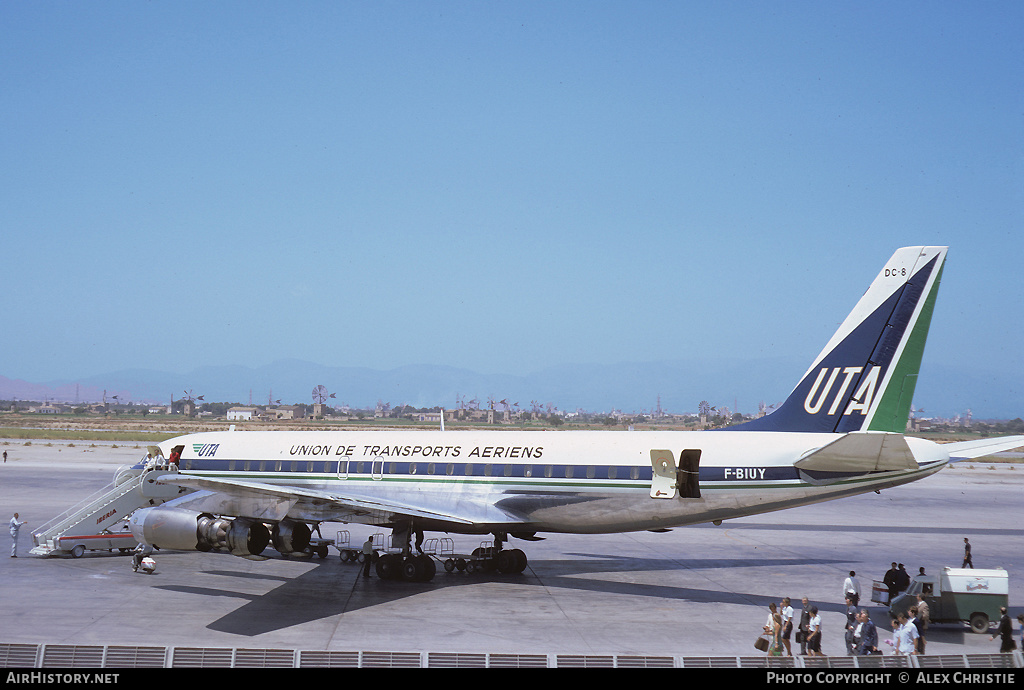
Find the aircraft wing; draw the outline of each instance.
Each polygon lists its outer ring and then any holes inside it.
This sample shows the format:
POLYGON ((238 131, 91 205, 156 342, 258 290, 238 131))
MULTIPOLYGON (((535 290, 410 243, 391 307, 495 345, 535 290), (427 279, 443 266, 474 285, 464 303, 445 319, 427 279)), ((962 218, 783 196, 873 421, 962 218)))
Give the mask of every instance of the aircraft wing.
POLYGON ((372 499, 338 492, 291 486, 284 486, 252 481, 171 473, 160 476, 157 481, 193 490, 199 493, 185 495, 174 502, 177 506, 213 513, 279 520, 287 516, 314 519, 311 515, 333 515, 332 519, 339 519, 374 516, 381 521, 390 521, 396 518, 411 517, 468 526, 479 524, 519 524, 521 519, 491 504, 481 501, 460 500, 455 511, 448 505, 443 509, 436 509, 429 505, 431 495, 425 494, 416 501, 397 501, 390 499, 372 499))
POLYGON ((1024 435, 1011 436, 951 443, 941 445, 941 449, 948 453, 951 461, 967 460, 1017 448, 1024 447, 1024 435))

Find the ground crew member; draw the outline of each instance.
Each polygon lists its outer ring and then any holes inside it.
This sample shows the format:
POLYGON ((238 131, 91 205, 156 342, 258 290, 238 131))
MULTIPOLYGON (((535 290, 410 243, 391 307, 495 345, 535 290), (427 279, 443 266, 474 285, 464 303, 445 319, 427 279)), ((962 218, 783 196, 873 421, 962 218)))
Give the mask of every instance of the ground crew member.
POLYGON ((363 568, 363 577, 367 578, 369 577, 373 553, 374 552, 373 548, 372 535, 363 543, 362 552, 364 557, 363 568))
POLYGON ((9 529, 12 540, 11 551, 10 557, 14 558, 17 557, 17 546, 20 527, 27 523, 23 521, 18 522, 19 514, 15 512, 9 524, 9 529))

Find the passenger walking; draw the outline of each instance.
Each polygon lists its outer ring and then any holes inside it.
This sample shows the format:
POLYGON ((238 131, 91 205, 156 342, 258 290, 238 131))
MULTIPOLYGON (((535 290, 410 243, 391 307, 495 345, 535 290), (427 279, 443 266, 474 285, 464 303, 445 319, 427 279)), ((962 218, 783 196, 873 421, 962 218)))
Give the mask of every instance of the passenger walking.
POLYGON ((908 656, 917 654, 917 642, 919 635, 916 627, 910 620, 906 612, 901 612, 898 616, 896 623, 896 654, 908 656))
POLYGON ((961 567, 964 568, 970 567, 973 570, 972 551, 971 545, 968 538, 964 538, 964 557, 963 562, 961 567))
POLYGON ((792 656, 791 645, 790 639, 793 628, 794 609, 791 605, 791 601, 789 597, 785 597, 782 601, 782 608, 781 612, 782 624, 782 641, 785 648, 785 652, 787 656, 792 656))
POLYGON ((9 524, 9 531, 12 539, 11 552, 10 557, 15 558, 17 557, 17 553, 18 539, 20 527, 27 523, 23 521, 18 522, 19 514, 15 512, 9 524))
POLYGON ((1000 607, 1001 617, 995 634, 990 637, 990 640, 994 640, 996 635, 999 635, 1001 639, 1000 653, 1006 653, 1013 652, 1016 648, 1016 644, 1013 638, 1012 623, 1007 613, 1007 607, 1000 607))
POLYGON ((860 592, 860 584, 856 576, 855 571, 851 570, 848 577, 845 579, 843 587, 843 596, 852 600, 853 605, 856 606, 859 604, 860 592))
POLYGON ((808 655, 813 656, 823 656, 821 649, 821 617, 818 611, 817 607, 812 606, 810 610, 810 621, 808 627, 809 631, 808 648, 808 655))
POLYGON ((918 627, 920 635, 920 640, 919 647, 921 654, 925 653, 926 639, 926 635, 930 620, 930 610, 928 605, 924 598, 923 594, 919 593, 917 596, 917 602, 916 606, 917 614, 915 619, 918 623, 918 627))
POLYGON ((769 611, 768 617, 764 626, 763 627, 764 631, 770 635, 774 624, 774 616, 777 615, 777 607, 774 602, 770 602, 768 607, 769 611))
POLYGON ((811 616, 808 604, 808 600, 805 596, 802 600, 802 609, 801 616, 798 627, 797 641, 801 643, 801 655, 807 655, 807 649, 809 633, 809 627, 811 616))
POLYGON ((768 651, 768 656, 782 656, 784 648, 782 640, 782 618, 780 614, 774 613, 772 617, 772 629, 770 635, 770 645, 768 651))
POLYGON ((878 642, 877 630, 875 625, 870 619, 867 609, 861 609, 857 616, 858 623, 855 629, 855 654, 860 655, 867 655, 879 653, 877 648, 878 642))
POLYGON ((854 638, 855 633, 858 623, 857 619, 858 615, 857 610, 853 602, 852 597, 848 595, 846 598, 846 619, 844 636, 847 655, 850 656, 854 654, 856 644, 854 638))

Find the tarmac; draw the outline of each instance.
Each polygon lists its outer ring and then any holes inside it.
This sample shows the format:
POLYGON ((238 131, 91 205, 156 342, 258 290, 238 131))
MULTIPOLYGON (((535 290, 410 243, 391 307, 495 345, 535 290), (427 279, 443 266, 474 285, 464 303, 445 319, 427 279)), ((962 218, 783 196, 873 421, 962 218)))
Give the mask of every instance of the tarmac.
MULTIPOLYGON (((529 555, 529 568, 519 576, 438 571, 432 582, 419 584, 363 579, 358 565, 342 561, 333 547, 328 558, 279 558, 249 560, 229 555, 158 551, 156 574, 133 573, 128 556, 94 551, 81 558, 30 556, 32 530, 110 483, 118 466, 136 462, 146 451, 142 445, 0 440, 9 460, 0 466, 0 515, 6 522, 15 511, 28 523, 21 530, 19 558, 7 558, 8 541, 0 558, 0 643, 179 646, 354 651, 731 656, 758 656, 753 644, 768 616, 767 605, 789 595, 797 610, 804 595, 822 611, 824 654, 844 656, 842 584, 849 570, 855 570, 862 586, 862 602, 886 638, 888 609, 870 601, 872 580, 880 580, 892 561, 903 562, 910 574, 961 565, 963 537, 971 539, 975 568, 1002 567, 1010 573, 1010 613, 1019 639, 1016 615, 1024 611, 1024 490, 1024 464, 962 463, 911 485, 806 507, 662 533, 643 532, 609 535, 548 535, 540 542, 511 541, 529 555)), ((932 625, 927 640, 929 654, 997 653, 1000 641, 970 632, 965 624, 932 625)), ((378 528, 324 523, 322 536, 333 538, 337 530, 348 529, 355 546, 378 528)), ((479 546, 478 537, 427 534, 451 537, 460 553, 479 546)))

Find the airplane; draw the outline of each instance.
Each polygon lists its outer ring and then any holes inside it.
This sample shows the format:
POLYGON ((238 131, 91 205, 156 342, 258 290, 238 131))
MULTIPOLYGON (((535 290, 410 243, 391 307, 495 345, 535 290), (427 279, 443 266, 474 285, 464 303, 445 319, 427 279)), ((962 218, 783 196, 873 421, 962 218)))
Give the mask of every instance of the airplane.
POLYGON ((923 479, 955 461, 1024 446, 1024 435, 942 444, 904 435, 948 247, 914 246, 896 250, 782 405, 766 416, 725 429, 692 431, 219 431, 184 435, 159 444, 169 468, 149 480, 176 488, 180 495, 161 505, 137 510, 129 518, 131 532, 140 543, 171 550, 223 551, 255 559, 270 545, 284 556, 308 546, 312 528, 325 521, 389 527, 401 553, 386 554, 376 561, 380 578, 427 581, 435 568, 410 542, 427 531, 495 536, 486 561, 501 573, 522 573, 529 563, 522 549, 505 547, 509 539, 538 540, 543 533, 595 534, 668 529, 780 510, 889 488, 923 479))

